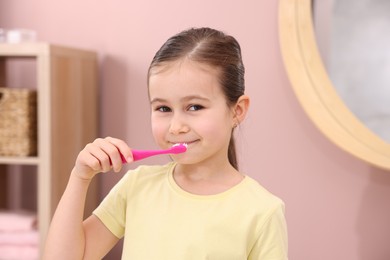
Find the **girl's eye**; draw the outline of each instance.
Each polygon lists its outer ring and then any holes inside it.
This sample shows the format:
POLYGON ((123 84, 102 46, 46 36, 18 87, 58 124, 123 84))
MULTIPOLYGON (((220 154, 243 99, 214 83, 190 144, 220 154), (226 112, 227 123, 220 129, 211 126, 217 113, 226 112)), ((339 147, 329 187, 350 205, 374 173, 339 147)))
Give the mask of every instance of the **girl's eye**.
POLYGON ((171 110, 169 107, 165 106, 159 106, 161 107, 157 107, 156 110, 156 111, 163 112, 170 112, 171 110))
POLYGON ((188 110, 191 111, 195 111, 203 109, 204 107, 200 105, 193 105, 189 106, 188 110))

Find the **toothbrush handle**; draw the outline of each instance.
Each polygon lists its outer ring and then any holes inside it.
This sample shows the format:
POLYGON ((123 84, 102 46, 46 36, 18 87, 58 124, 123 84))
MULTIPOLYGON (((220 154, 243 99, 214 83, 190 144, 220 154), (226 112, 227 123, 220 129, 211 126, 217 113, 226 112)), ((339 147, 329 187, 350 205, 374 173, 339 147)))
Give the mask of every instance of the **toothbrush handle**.
MULTIPOLYGON (((143 159, 156 155, 169 153, 169 151, 165 150, 132 150, 133 160, 134 161, 142 160, 143 159)), ((126 164, 127 162, 126 158, 124 157, 122 153, 120 153, 121 159, 123 164, 126 164)))
MULTIPOLYGON (((186 146, 173 146, 172 148, 164 150, 137 150, 133 149, 132 152, 133 157, 133 161, 137 161, 146 158, 156 155, 167 154, 174 154, 181 153, 186 151, 186 146)), ((127 163, 127 162, 123 155, 121 154, 122 163, 127 163)))
POLYGON ((133 158, 134 161, 137 161, 146 158, 156 155, 168 153, 166 151, 162 150, 132 150, 133 158))

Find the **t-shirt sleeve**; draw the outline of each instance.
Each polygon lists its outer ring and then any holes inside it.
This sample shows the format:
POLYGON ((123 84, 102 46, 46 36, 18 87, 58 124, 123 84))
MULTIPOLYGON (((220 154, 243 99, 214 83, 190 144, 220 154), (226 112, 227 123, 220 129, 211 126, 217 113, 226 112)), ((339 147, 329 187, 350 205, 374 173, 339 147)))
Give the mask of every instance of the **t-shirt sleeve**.
POLYGON ((284 204, 280 203, 274 210, 262 227, 261 227, 259 235, 252 249, 248 259, 251 260, 288 260, 288 243, 287 228, 285 216, 284 211, 284 204))
POLYGON ((120 239, 124 236, 126 215, 127 201, 127 192, 131 183, 130 172, 128 172, 111 190, 101 203, 93 212, 94 215, 100 219, 103 223, 116 237, 120 239))

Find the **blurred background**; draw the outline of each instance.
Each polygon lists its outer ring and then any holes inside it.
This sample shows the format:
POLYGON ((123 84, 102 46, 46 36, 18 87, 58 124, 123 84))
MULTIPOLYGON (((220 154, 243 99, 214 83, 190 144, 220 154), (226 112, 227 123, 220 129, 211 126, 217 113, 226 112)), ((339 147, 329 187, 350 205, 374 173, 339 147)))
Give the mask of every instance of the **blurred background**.
MULTIPOLYGON (((23 28, 35 30, 39 41, 97 51, 99 58, 99 135, 122 138, 133 148, 156 148, 151 135, 146 80, 147 69, 154 54, 167 38, 184 29, 205 26, 222 30, 234 36, 241 44, 246 71, 246 89, 252 100, 249 116, 237 133, 241 170, 259 181, 262 185, 285 201, 289 235, 289 260, 343 260, 347 259, 366 260, 390 260, 390 205, 390 172, 374 167, 355 158, 341 150, 325 138, 309 120, 297 101, 285 72, 279 48, 278 25, 278 1, 253 0, 243 1, 223 0, 205 1, 151 0, 141 1, 129 0, 93 1, 59 0, 55 1, 41 0, 30 1, 16 0, 8 1, 0 0, 0 28, 8 29, 23 28)), ((103 198, 126 170, 122 174, 108 173, 99 176, 99 198, 103 198)), ((105 259, 120 259, 121 247, 120 243, 105 259)), ((155 164, 167 161, 166 157, 147 159, 141 163, 155 164)))

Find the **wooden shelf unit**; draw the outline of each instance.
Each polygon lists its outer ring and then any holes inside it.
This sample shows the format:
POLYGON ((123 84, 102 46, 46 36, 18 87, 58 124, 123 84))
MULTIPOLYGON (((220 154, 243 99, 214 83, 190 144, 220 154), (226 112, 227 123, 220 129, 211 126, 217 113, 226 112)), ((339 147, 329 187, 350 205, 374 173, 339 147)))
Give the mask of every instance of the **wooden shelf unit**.
MULTIPOLYGON (((7 59, 21 58, 30 58, 35 60, 36 66, 36 83, 38 110, 38 155, 33 157, 0 157, 0 181, 4 182, 6 174, 4 165, 36 165, 37 171, 37 212, 39 224, 40 240, 40 247, 43 248, 50 221, 66 185, 77 155, 83 147, 97 137, 98 117, 97 56, 95 52, 44 43, 30 43, 10 44, 0 43, 0 86, 6 86, 7 81, 6 64, 7 59)), ((86 209, 86 214, 90 214, 97 204, 97 184, 95 181, 90 187, 86 209)), ((4 201, 5 192, 3 188, 0 192, 0 201, 4 201)))

